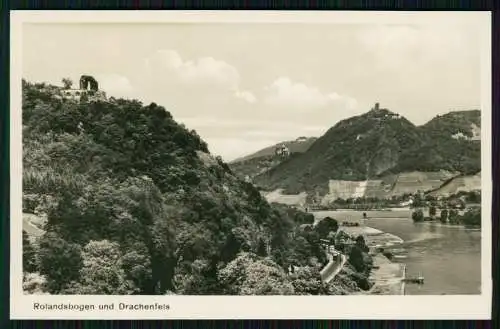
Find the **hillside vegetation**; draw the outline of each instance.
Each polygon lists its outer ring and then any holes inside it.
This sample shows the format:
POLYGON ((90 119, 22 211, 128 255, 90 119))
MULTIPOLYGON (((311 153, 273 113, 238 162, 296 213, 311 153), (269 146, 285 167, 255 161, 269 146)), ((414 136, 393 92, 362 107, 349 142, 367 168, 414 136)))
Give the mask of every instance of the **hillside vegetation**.
POLYGON ((44 218, 43 233, 33 246, 23 231, 25 287, 29 292, 59 294, 259 294, 335 294, 342 288, 324 284, 319 279, 319 271, 327 260, 318 240, 328 232, 300 231, 306 214, 285 207, 269 205, 254 186, 236 177, 222 160, 211 156, 205 143, 196 133, 177 123, 166 109, 154 103, 146 106, 135 100, 113 99, 88 103, 80 103, 52 97, 57 87, 23 82, 23 211, 44 218), (293 275, 287 275, 290 265, 303 267, 304 271, 293 275), (302 239, 290 239, 294 235, 302 239))
POLYGON ((476 133, 480 127, 480 111, 451 112, 445 115, 437 117, 422 126, 416 126, 405 118, 386 109, 371 111, 339 122, 313 143, 306 152, 299 154, 255 177, 255 182, 264 189, 284 188, 286 193, 298 193, 303 191, 327 193, 329 180, 359 181, 369 179, 381 178, 389 175, 415 171, 426 172, 437 172, 443 170, 468 174, 474 174, 480 171, 480 141, 476 133))
POLYGON ((477 173, 481 170, 481 145, 480 136, 481 118, 479 109, 478 110, 462 111, 450 112, 441 116, 437 116, 422 126, 418 127, 425 137, 425 141, 421 147, 414 152, 408 152, 402 160, 397 166, 393 167, 390 171, 395 173, 400 172, 417 170, 424 171, 440 171, 438 170, 456 171, 466 175, 473 175, 477 173))
POLYGON ((271 168, 278 165, 286 159, 280 156, 275 155, 276 147, 284 145, 289 149, 291 155, 290 156, 307 151, 317 139, 316 137, 310 137, 308 138, 302 137, 295 140, 282 142, 258 151, 250 155, 232 161, 229 165, 232 170, 238 175, 243 178, 248 177, 252 178, 257 175, 262 174, 271 168))
POLYGON ((308 150, 313 143, 317 140, 317 137, 300 137, 295 140, 291 141, 284 141, 271 146, 265 148, 249 155, 239 158, 230 162, 231 165, 246 161, 253 159, 264 157, 274 156, 276 147, 284 145, 289 149, 290 153, 302 153, 308 150))

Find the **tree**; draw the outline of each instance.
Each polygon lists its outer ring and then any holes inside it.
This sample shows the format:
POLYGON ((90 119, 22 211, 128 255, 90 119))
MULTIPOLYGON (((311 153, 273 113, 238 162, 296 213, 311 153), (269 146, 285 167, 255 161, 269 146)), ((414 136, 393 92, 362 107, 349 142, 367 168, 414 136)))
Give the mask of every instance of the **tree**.
POLYGON ((310 213, 306 213, 298 212, 297 213, 295 216, 295 221, 300 224, 313 224, 315 220, 314 215, 310 213))
POLYGON ((368 252, 369 251, 369 247, 366 244, 364 237, 361 235, 360 235, 356 238, 355 242, 356 246, 360 248, 360 250, 364 252, 368 252))
POLYGON ((259 242, 257 249, 257 255, 260 256, 264 257, 267 256, 267 247, 265 241, 261 238, 260 237, 259 242))
POLYGON ((455 209, 451 209, 449 212, 448 217, 450 224, 459 224, 459 215, 457 210, 455 209))
POLYGON ((475 208, 470 208, 466 211, 462 217, 462 222, 467 226, 477 226, 481 227, 481 209, 482 208, 479 207, 475 208))
POLYGON ((223 286, 226 293, 237 295, 290 295, 294 294, 294 287, 290 282, 284 270, 271 260, 267 258, 263 259, 254 254, 248 253, 242 253, 219 272, 218 276, 220 281, 223 286))
POLYGON ((73 85, 73 81, 69 78, 63 78, 62 81, 64 88, 65 89, 71 89, 72 85, 73 85))
POLYGON ((291 282, 294 288, 295 295, 324 295, 328 294, 328 284, 323 283, 318 268, 309 266, 298 268, 290 277, 291 282))
POLYGON ((344 251, 345 245, 345 244, 350 238, 350 236, 346 233, 344 231, 340 230, 341 231, 338 231, 335 237, 335 247, 337 250, 344 251))
POLYGON ((430 194, 427 194, 425 197, 425 201, 436 201, 436 197, 430 194))
POLYGON ((364 262, 363 252, 357 245, 353 245, 351 249, 348 260, 351 265, 355 268, 357 272, 363 273, 367 268, 365 263, 364 262))
POLYGON ((221 285, 217 277, 217 273, 216 269, 211 261, 206 259, 198 259, 192 262, 183 262, 175 267, 174 283, 174 287, 177 294, 188 295, 213 295, 222 294, 221 285))
POLYGON ((423 211, 420 209, 416 209, 412 214, 412 218, 414 222, 420 222, 424 220, 424 218, 423 211))
POLYGON ((83 265, 80 271, 80 278, 65 291, 73 294, 114 295, 125 295, 132 294, 138 290, 131 281, 127 280, 125 272, 123 268, 122 256, 119 248, 119 244, 105 240, 100 241, 91 241, 83 248, 82 255, 83 265))
POLYGON ((139 287, 140 291, 145 293, 154 292, 154 283, 152 279, 152 272, 151 257, 148 252, 147 247, 143 244, 139 242, 131 246, 129 250, 125 251, 121 259, 122 263, 122 267, 125 272, 127 279, 132 281, 135 287, 139 287))
POLYGON ((422 199, 419 193, 418 193, 413 196, 413 201, 411 205, 414 208, 418 208, 424 206, 425 202, 422 199))
POLYGON ((337 232, 339 226, 337 220, 334 219, 330 217, 324 217, 315 227, 315 231, 319 234, 320 238, 326 238, 331 231, 336 232, 337 232))
POLYGON ((467 201, 471 203, 480 203, 481 201, 481 192, 479 191, 471 191, 467 193, 467 201))
POLYGON ((23 272, 27 273, 36 272, 37 268, 35 255, 35 251, 32 245, 29 240, 28 235, 23 229, 22 233, 23 239, 23 272))
POLYGON ((39 247, 40 273, 46 276, 47 280, 47 286, 50 293, 58 293, 68 284, 79 279, 80 275, 79 271, 82 266, 81 250, 80 245, 68 242, 53 232, 46 232, 40 239, 39 247))
POLYGON ((46 278, 38 273, 29 273, 24 276, 23 281, 23 291, 30 294, 36 294, 34 295, 44 294, 48 294, 46 287, 47 281, 46 283, 46 278))
POLYGON ((440 221, 443 223, 447 223, 448 219, 448 210, 446 209, 442 209, 440 215, 440 221))
POLYGON ((432 205, 431 207, 430 205, 429 212, 430 217, 432 217, 432 218, 436 216, 437 211, 436 206, 432 205))

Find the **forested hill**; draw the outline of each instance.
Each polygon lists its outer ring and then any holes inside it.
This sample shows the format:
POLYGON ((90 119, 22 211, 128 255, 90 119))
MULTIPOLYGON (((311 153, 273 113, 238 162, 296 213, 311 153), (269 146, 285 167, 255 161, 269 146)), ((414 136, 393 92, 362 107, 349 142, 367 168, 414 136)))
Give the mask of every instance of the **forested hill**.
POLYGON ((329 179, 352 180, 361 180, 381 174, 394 166, 401 160, 404 153, 419 148, 422 142, 422 135, 415 125, 403 117, 384 109, 380 109, 340 121, 319 138, 315 142, 306 152, 297 155, 255 178, 257 183, 268 188, 283 188, 294 193, 320 188, 320 192, 326 192, 329 179))
POLYGON ((414 152, 408 152, 399 164, 390 170, 393 172, 399 172, 415 170, 428 171, 436 171, 440 170, 457 171, 469 175, 477 174, 481 169, 481 112, 478 110, 471 110, 467 111, 452 111, 446 114, 437 116, 425 124, 418 127, 425 138, 425 141, 421 147, 414 152))
POLYGON ((287 141, 280 142, 274 145, 267 147, 249 155, 239 158, 230 162, 231 165, 247 161, 254 159, 263 158, 275 155, 276 148, 280 146, 284 145, 288 148, 290 153, 302 153, 306 151, 317 139, 317 137, 300 137, 295 140, 287 141))
POLYGON ((308 150, 289 159, 255 177, 255 182, 266 189, 284 188, 287 193, 296 193, 315 190, 326 194, 329 179, 359 181, 396 173, 416 171, 438 171, 443 170, 473 174, 480 172, 480 111, 453 112, 436 118, 422 126, 417 126, 398 114, 385 109, 372 110, 363 114, 340 121, 314 142, 308 150))
POLYGON ((302 153, 308 150, 317 139, 316 137, 300 137, 295 140, 281 142, 265 148, 244 157, 239 158, 229 163, 231 170, 242 178, 249 177, 251 178, 266 171, 282 162, 286 158, 275 155, 276 148, 285 145, 291 154, 302 153))
POLYGON ((237 178, 223 161, 210 155, 206 143, 194 132, 177 123, 166 109, 153 103, 146 106, 135 100, 113 99, 88 103, 55 98, 58 87, 23 82, 23 212, 46 216, 45 234, 39 239, 33 257, 29 243, 25 238, 24 272, 38 273, 46 279, 45 289, 50 293, 85 294, 164 294, 168 292, 179 294, 314 294, 332 292, 319 279, 319 270, 327 259, 314 232, 306 233, 300 244, 289 238, 304 218, 304 214, 269 205, 252 185, 237 178), (286 275, 289 264, 308 267, 307 278, 286 275), (295 280, 305 280, 311 284, 306 287, 297 286, 295 280))

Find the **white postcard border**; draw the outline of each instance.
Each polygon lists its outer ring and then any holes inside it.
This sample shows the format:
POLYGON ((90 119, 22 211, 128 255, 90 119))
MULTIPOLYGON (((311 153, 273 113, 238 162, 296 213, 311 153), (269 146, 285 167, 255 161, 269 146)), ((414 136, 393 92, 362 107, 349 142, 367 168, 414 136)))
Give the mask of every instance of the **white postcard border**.
POLYGON ((490 12, 382 12, 340 11, 336 12, 230 11, 11 11, 11 125, 10 159, 11 163, 11 246, 10 311, 12 319, 230 319, 393 319, 489 319, 491 315, 492 286, 491 277, 491 201, 492 193, 491 148, 491 18, 490 12), (104 296, 24 295, 22 291, 22 180, 22 99, 21 95, 23 23, 176 23, 283 23, 326 24, 420 24, 437 19, 444 24, 458 20, 469 20, 481 27, 482 39, 482 174, 482 244, 481 249, 482 275, 481 295, 409 296, 176 296, 104 296), (38 311, 33 309, 34 303, 70 303, 96 305, 114 303, 115 310, 75 311, 38 311), (132 304, 169 304, 169 311, 130 311, 118 310, 119 303, 132 304))

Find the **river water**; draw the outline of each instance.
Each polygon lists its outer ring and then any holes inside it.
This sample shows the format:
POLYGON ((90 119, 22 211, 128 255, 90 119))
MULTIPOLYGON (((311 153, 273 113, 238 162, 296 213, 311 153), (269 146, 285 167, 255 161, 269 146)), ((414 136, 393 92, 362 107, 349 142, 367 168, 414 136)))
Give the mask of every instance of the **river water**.
MULTIPOLYGON (((407 263, 407 277, 417 276, 421 273, 425 278, 424 285, 406 284, 406 295, 476 294, 481 294, 481 230, 466 229, 462 227, 446 226, 428 223, 414 223, 409 217, 409 212, 399 211, 372 211, 367 213, 368 219, 364 221, 365 225, 396 235, 405 240, 405 244, 393 247, 394 253, 400 257, 392 260, 407 263)), ((335 218, 340 222, 347 219, 362 219, 362 212, 348 211, 334 211, 328 212, 328 216, 335 218)), ((327 213, 323 213, 318 217, 323 217, 327 213)))

